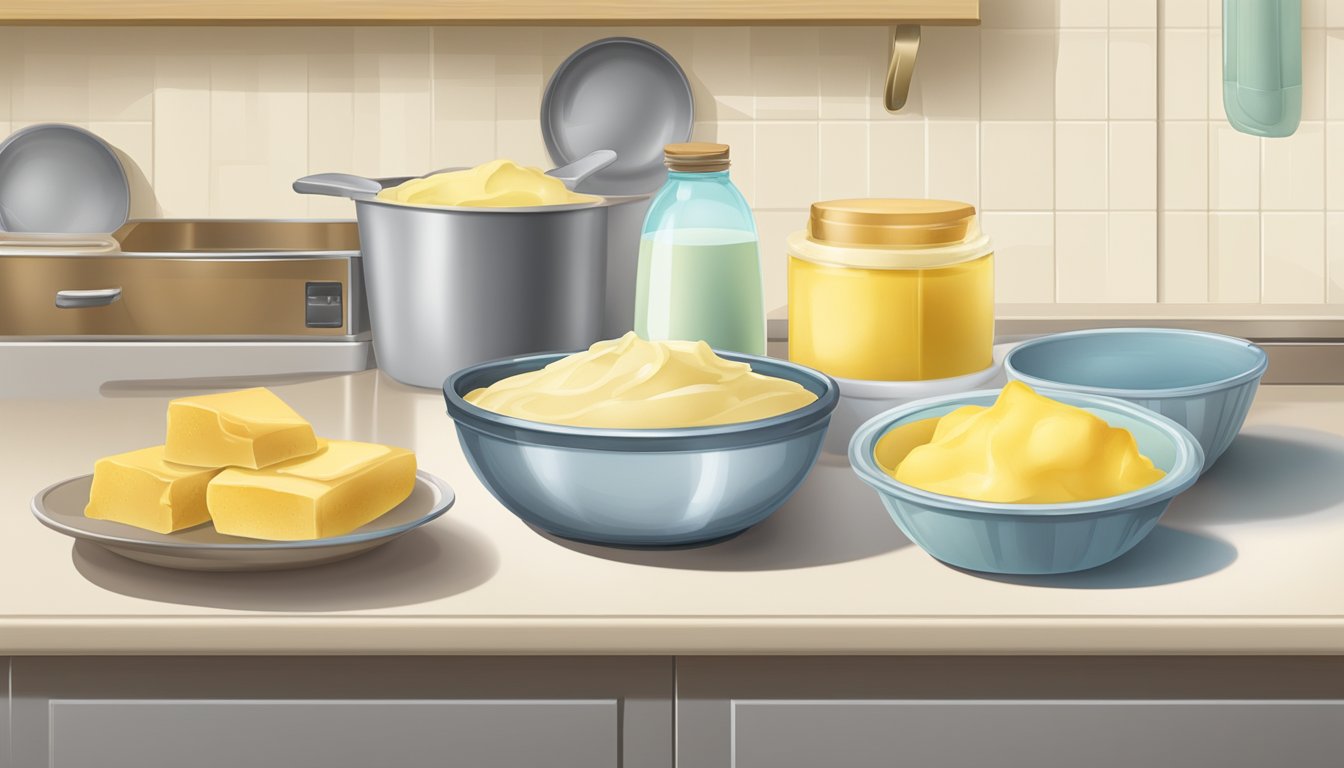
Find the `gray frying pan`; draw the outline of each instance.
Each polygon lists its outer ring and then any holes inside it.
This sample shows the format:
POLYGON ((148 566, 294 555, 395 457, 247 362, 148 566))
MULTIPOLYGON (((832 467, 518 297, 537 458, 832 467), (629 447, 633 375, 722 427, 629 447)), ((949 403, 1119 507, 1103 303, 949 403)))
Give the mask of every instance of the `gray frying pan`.
POLYGON ((14 133, 0 144, 0 230, 8 232, 77 233, 112 233, 124 224, 129 214, 130 192, 124 168, 114 151, 96 135, 76 126, 52 123, 29 126, 14 133))
POLYGON ((553 73, 544 93, 540 117, 542 134, 551 158, 557 164, 567 164, 597 149, 614 149, 618 160, 584 180, 576 191, 605 195, 649 194, 661 187, 666 177, 662 151, 666 144, 687 141, 691 135, 694 111, 692 93, 686 75, 671 55, 654 44, 636 38, 614 37, 591 42, 570 55, 553 73))

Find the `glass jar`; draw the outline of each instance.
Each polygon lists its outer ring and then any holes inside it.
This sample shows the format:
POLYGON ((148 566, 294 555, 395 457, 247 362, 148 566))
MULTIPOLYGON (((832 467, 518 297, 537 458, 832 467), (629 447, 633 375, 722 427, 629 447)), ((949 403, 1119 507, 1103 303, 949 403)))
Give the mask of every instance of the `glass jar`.
POLYGON ((729 147, 724 144, 698 143, 670 144, 664 150, 669 179, 653 199, 643 227, 638 260, 635 311, 635 332, 648 340, 703 340, 716 350, 764 355, 766 343, 763 289, 757 232, 749 205, 729 177, 729 147))
POLYGON ((916 381, 956 377, 982 371, 992 364, 994 325, 994 282, 992 245, 981 231, 973 205, 943 200, 851 199, 814 203, 807 228, 788 237, 789 359, 840 378, 879 381, 916 381))

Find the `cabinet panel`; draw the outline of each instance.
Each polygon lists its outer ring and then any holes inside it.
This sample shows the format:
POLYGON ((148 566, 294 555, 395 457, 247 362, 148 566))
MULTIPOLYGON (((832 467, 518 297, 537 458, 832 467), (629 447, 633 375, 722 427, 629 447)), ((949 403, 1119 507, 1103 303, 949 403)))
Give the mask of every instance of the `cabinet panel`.
POLYGON ((1344 753, 1344 657, 964 657, 681 657, 677 663, 677 768, 788 768, 823 765, 829 768, 965 768, 970 765, 1012 768, 1179 766, 1334 768, 1344 753))
POLYGON ((534 765, 582 768, 673 768, 673 659, 648 657, 302 657, 18 657, 12 661, 13 766, 176 768, 235 768, 241 765, 418 768, 517 768, 534 765))
POLYGON ((11 750, 10 704, 9 689, 10 669, 11 659, 7 657, 0 657, 0 672, 3 676, 4 689, 0 691, 0 768, 9 768, 13 765, 10 754, 11 750))
POLYGON ((1258 768, 1286 764, 1299 768, 1336 768, 1344 751, 1344 702, 1180 701, 1139 700, 1119 702, 1089 700, 1046 702, 1028 700, 983 702, 921 700, 878 701, 855 702, 817 701, 736 701, 733 708, 733 767, 738 768, 889 768, 893 766, 952 768, 980 765, 1001 768, 1040 768, 1044 766, 1087 766, 1091 768, 1131 768, 1136 765, 1157 766, 1217 765, 1221 768, 1258 768))
POLYGON ((341 766, 514 768, 525 765, 546 765, 561 768, 616 768, 620 764, 618 732, 619 704, 615 701, 426 701, 290 700, 282 701, 110 700, 55 700, 50 703, 50 765, 54 768, 236 768, 240 765, 282 764, 294 768, 329 768, 341 766))

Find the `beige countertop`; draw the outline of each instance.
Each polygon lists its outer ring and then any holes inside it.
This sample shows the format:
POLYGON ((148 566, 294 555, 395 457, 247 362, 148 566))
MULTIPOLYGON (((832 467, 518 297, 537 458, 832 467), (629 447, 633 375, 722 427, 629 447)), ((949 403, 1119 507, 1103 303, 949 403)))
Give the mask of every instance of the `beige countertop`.
POLYGON ((1344 393, 1333 387, 1275 386, 1262 388, 1243 435, 1213 471, 1173 503, 1159 528, 1126 557, 1099 569, 1069 576, 1025 578, 981 577, 937 563, 904 538, 870 491, 839 460, 824 457, 802 489, 772 518, 735 539, 709 547, 670 551, 621 550, 564 542, 535 533, 497 504, 471 474, 437 392, 407 388, 373 371, 273 387, 327 436, 386 442, 416 449, 422 467, 446 479, 457 491, 457 504, 445 517, 367 556, 306 571, 247 574, 187 573, 140 564, 45 529, 29 514, 29 497, 49 483, 88 472, 99 456, 161 442, 165 402, 185 389, 118 390, 96 399, 0 399, 0 584, 0 654, 435 653, 762 654, 939 653, 1342 653, 1344 637, 1344 393))

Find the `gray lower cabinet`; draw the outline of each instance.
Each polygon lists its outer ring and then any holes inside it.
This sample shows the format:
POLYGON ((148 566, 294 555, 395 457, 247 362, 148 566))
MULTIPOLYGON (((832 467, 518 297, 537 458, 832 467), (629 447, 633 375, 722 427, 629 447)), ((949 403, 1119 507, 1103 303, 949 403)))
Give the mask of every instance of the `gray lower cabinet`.
POLYGON ((267 765, 312 768, 522 768, 533 765, 560 768, 672 767, 672 659, 604 658, 156 658, 13 658, 11 766, 65 768, 232 768, 267 765))
POLYGON ((1200 768, 1337 767, 1344 764, 1344 667, 1339 659, 1186 658, 945 658, 787 659, 680 659, 678 667, 678 768, 1058 768, 1200 768))
POLYGON ((1344 657, 677 657, 405 657, 391 658, 47 657, 10 659, 10 698, 0 697, 0 768, 235 768, 254 765, 317 768, 719 768, 1204 768, 1338 768, 1344 758, 1344 657))
MULTIPOLYGON (((12 744, 10 722, 10 700, 6 689, 4 696, 0 696, 0 768, 10 768, 13 764, 11 757, 11 748, 12 744)), ((10 659, 0 656, 0 672, 4 674, 4 679, 8 682, 10 670, 10 659)))
POLYGON ((554 762, 567 766, 617 767, 620 763, 617 700, 500 702, 475 701, 187 700, 55 700, 50 701, 49 726, 50 764, 62 768, 98 768, 109 765, 109 755, 125 766, 196 766, 200 768, 235 768, 240 765, 335 766, 516 766, 554 762))
POLYGON ((1052 702, 1009 700, 990 702, 935 701, 931 700, 851 702, 795 700, 735 702, 733 711, 734 765, 738 768, 812 768, 816 766, 954 768, 981 766, 997 768, 1179 766, 1218 766, 1222 768, 1262 768, 1279 764, 1300 768, 1336 768, 1344 758, 1344 702, 1182 701, 1137 700, 1118 702, 1087 700, 1052 702))

